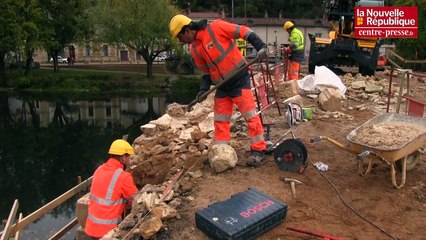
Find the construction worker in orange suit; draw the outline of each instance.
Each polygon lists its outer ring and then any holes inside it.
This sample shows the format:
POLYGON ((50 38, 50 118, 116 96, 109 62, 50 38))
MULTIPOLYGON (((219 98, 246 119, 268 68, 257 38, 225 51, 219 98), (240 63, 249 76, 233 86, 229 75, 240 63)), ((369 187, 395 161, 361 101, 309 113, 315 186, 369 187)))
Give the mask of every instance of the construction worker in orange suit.
MULTIPOLYGON (((199 21, 193 21, 186 16, 178 14, 172 18, 169 25, 171 35, 179 39, 179 41, 186 44, 190 44, 190 51, 195 63, 203 74, 197 99, 201 102, 200 96, 210 89, 211 84, 216 84, 231 75, 241 67, 245 66, 246 61, 235 44, 237 38, 241 38, 246 40, 253 45, 258 52, 257 55, 259 59, 263 59, 267 57, 267 51, 266 44, 249 28, 245 26, 233 24, 222 20, 216 20, 208 23, 206 19, 199 21)), ((256 113, 255 99, 251 90, 249 71, 244 71, 216 90, 214 102, 214 125, 215 131, 214 140, 214 144, 228 144, 230 140, 230 121, 234 105, 235 104, 247 123, 250 137, 250 143, 251 150, 250 155, 246 161, 247 165, 257 166, 264 158, 266 147, 263 127, 259 117, 256 113)))
POLYGON ((86 220, 85 233, 94 239, 102 238, 106 234, 117 226, 126 207, 131 206, 133 198, 136 194, 138 190, 133 181, 133 176, 124 169, 129 166, 130 160, 130 155, 134 155, 134 149, 126 140, 118 139, 111 144, 109 151, 110 157, 105 163, 98 167, 93 175, 92 183, 90 191, 90 200, 88 208, 88 216, 86 220))
POLYGON ((304 38, 303 34, 299 29, 295 28, 294 23, 290 21, 286 21, 283 27, 288 33, 290 36, 289 40, 290 42, 290 47, 286 49, 285 50, 290 52, 290 56, 289 58, 290 62, 288 72, 288 79, 290 80, 294 79, 299 80, 300 65, 304 58, 304 38))

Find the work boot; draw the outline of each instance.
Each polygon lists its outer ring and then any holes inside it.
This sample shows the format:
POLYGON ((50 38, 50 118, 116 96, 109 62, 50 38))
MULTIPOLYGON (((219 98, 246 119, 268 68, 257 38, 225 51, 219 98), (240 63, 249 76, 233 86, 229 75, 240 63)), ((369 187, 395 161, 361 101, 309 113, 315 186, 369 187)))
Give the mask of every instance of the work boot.
POLYGON ((264 151, 260 151, 252 150, 249 157, 246 162, 247 165, 254 166, 259 166, 259 165, 264 158, 265 156, 264 151))

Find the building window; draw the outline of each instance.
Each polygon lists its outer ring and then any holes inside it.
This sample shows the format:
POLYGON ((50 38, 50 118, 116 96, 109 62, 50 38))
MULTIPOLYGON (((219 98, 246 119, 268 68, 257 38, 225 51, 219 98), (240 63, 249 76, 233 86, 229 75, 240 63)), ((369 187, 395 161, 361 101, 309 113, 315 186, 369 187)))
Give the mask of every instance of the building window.
POLYGON ((86 57, 91 56, 91 47, 88 45, 86 45, 85 48, 85 55, 86 57))
POLYGON ((106 107, 106 115, 107 117, 111 117, 111 107, 106 107))
POLYGON ((104 44, 102 48, 103 50, 103 56, 109 56, 109 46, 105 44, 105 46, 104 44))
POLYGON ((88 113, 89 117, 93 117, 94 115, 93 107, 91 106, 89 106, 88 111, 88 113))

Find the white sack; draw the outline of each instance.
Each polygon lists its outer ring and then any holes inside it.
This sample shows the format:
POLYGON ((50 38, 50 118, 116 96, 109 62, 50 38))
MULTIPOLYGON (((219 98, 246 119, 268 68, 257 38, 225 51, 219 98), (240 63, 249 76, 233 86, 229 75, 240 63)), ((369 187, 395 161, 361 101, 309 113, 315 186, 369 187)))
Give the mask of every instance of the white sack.
POLYGON ((325 66, 316 66, 314 75, 311 74, 306 76, 302 79, 297 82, 300 89, 307 92, 315 92, 319 90, 321 92, 327 88, 334 88, 339 89, 342 94, 346 94, 345 93, 347 89, 341 80, 339 76, 338 76, 325 66))

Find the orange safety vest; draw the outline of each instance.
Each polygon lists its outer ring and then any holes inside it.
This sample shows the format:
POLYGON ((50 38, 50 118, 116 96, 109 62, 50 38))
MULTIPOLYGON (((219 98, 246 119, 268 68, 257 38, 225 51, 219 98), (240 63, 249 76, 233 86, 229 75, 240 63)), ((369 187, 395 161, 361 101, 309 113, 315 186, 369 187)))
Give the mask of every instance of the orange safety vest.
POLYGON ((134 196, 138 191, 133 181, 132 175, 130 173, 123 170, 123 164, 111 157, 107 162, 100 166, 94 173, 90 193, 90 198, 88 210, 88 216, 86 220, 85 233, 90 236, 98 238, 102 237, 112 229, 116 227, 121 220, 121 216, 127 204, 131 204, 134 196))
POLYGON ((253 31, 247 27, 234 24, 221 20, 216 20, 206 25, 206 28, 200 29, 190 47, 191 54, 197 67, 205 74, 210 74, 210 79, 212 80, 212 84, 216 84, 220 81, 231 75, 241 67, 245 65, 246 61, 241 54, 238 48, 237 48, 235 39, 241 38, 246 39, 253 31))

